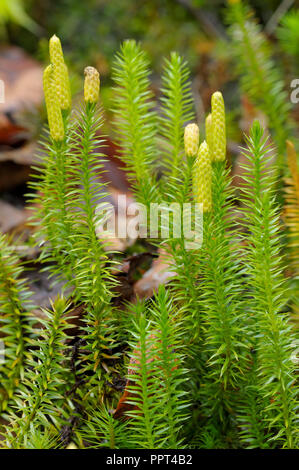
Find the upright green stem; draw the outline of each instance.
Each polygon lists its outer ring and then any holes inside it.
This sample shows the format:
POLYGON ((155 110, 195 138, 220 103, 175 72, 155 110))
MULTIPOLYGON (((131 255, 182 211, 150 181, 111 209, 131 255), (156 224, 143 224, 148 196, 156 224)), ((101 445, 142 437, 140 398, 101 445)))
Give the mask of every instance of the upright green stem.
POLYGON ((4 364, 0 369, 1 376, 0 403, 1 411, 5 411, 9 400, 12 399, 14 392, 23 374, 24 361, 25 357, 25 345, 24 312, 19 290, 25 288, 18 281, 9 260, 5 259, 5 255, 11 256, 11 253, 5 253, 6 247, 2 250, 0 245, 0 306, 1 310, 0 327, 0 331, 5 334, 3 338, 6 349, 2 353, 6 355, 4 364))
POLYGON ((111 297, 108 285, 110 279, 104 279, 107 275, 105 264, 108 258, 104 251, 103 246, 96 233, 97 216, 95 210, 96 196, 101 197, 95 188, 96 184, 94 174, 99 163, 95 158, 95 136, 97 117, 96 104, 87 102, 81 121, 82 131, 79 139, 76 159, 75 180, 80 188, 79 195, 75 197, 80 209, 78 213, 78 222, 73 228, 74 248, 82 258, 78 260, 75 270, 75 274, 78 279, 78 289, 87 305, 87 328, 86 339, 91 352, 92 369, 101 375, 101 357, 106 347, 105 333, 103 325, 103 319, 108 310, 111 297))
POLYGON ((216 420, 219 419, 225 433, 233 413, 237 390, 242 380, 242 354, 240 336, 241 331, 239 299, 240 294, 239 275, 236 262, 237 254, 232 252, 229 243, 231 228, 228 219, 228 188, 227 173, 225 169, 225 162, 215 162, 213 168, 213 208, 212 213, 206 213, 204 220, 204 238, 202 258, 203 291, 202 302, 205 337, 205 349, 208 355, 207 370, 203 380, 202 392, 207 410, 211 407, 211 412, 216 420))

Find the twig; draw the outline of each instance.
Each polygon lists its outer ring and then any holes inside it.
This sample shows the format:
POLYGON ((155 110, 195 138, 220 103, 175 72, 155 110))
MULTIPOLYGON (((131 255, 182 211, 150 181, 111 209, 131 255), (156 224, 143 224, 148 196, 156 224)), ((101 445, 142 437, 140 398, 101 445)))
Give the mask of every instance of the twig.
POLYGON ((200 9, 195 7, 191 4, 189 0, 176 0, 176 2, 182 6, 192 14, 203 26, 207 34, 223 39, 226 38, 225 30, 219 22, 217 22, 217 26, 209 17, 206 12, 201 11, 200 9))
POLYGON ((281 19, 292 5, 293 5, 294 1, 295 0, 283 0, 270 19, 267 23, 265 27, 265 32, 270 35, 275 31, 277 26, 281 19))

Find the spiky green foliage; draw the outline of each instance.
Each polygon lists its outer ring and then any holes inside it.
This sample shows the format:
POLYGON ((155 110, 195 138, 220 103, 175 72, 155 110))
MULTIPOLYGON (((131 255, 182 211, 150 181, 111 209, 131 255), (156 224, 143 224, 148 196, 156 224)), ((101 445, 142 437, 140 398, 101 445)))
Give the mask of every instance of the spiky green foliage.
MULTIPOLYGON (((66 261, 69 256, 71 246, 70 242, 71 226, 71 222, 68 217, 68 201, 67 196, 70 184, 69 178, 70 159, 69 161, 70 149, 70 141, 68 135, 66 134, 63 141, 59 142, 53 141, 48 134, 49 138, 42 141, 42 145, 41 154, 37 160, 36 173, 35 178, 30 185, 33 191, 31 195, 31 202, 38 210, 33 211, 32 225, 38 228, 35 233, 35 239, 41 248, 40 260, 53 263, 51 267, 52 272, 63 277, 69 281, 73 278, 71 269, 69 265, 66 261)), ((68 127, 68 118, 65 113, 64 118, 65 129, 68 127)))
POLYGON ((237 421, 240 426, 239 432, 240 440, 246 448, 257 448, 264 449, 271 448, 273 444, 271 442, 267 427, 263 419, 264 415, 264 411, 267 403, 261 395, 261 392, 258 384, 256 378, 258 374, 258 360, 256 356, 256 351, 258 328, 256 328, 252 320, 248 329, 252 335, 250 342, 251 342, 251 347, 249 356, 248 367, 237 405, 237 421))
POLYGON ((26 438, 26 449, 55 449, 59 447, 59 436, 56 435, 50 432, 52 431, 44 428, 41 429, 32 427, 28 431, 26 438))
POLYGON ((97 137, 102 124, 102 119, 95 104, 86 103, 84 109, 79 112, 77 126, 71 135, 73 150, 70 156, 71 160, 70 177, 72 184, 66 196, 69 202, 68 208, 72 219, 72 232, 70 237, 72 246, 71 252, 74 260, 72 264, 76 280, 78 297, 86 303, 96 309, 99 304, 106 303, 109 296, 108 282, 104 283, 102 279, 110 277, 105 266, 109 257, 105 250, 105 244, 98 239, 97 232, 101 222, 101 211, 96 209, 106 194, 105 189, 98 179, 102 171, 102 155, 100 151, 104 144, 104 140, 97 137), (81 256, 85 250, 85 256, 81 256))
POLYGON ((180 311, 174 306, 171 298, 164 286, 161 286, 153 302, 153 305, 150 310, 153 320, 153 325, 157 340, 156 346, 159 356, 159 366, 161 378, 160 386, 163 391, 164 403, 164 418, 166 422, 167 429, 163 429, 167 445, 174 449, 181 446, 180 436, 182 424, 187 417, 186 409, 188 403, 184 396, 182 384, 185 380, 186 375, 186 371, 183 366, 184 362, 183 340, 184 326, 180 311))
MULTIPOLYGON (((86 350, 82 358, 81 375, 90 370, 96 372, 95 379, 101 374, 102 353, 107 355, 107 349, 111 349, 114 340, 111 333, 109 340, 105 338, 105 329, 108 321, 111 326, 111 313, 109 305, 111 297, 112 277, 106 266, 109 254, 105 250, 104 241, 98 239, 97 232, 101 223, 103 214, 98 208, 102 198, 106 195, 104 186, 98 182, 102 167, 102 155, 100 151, 104 144, 104 140, 97 137, 102 124, 102 118, 95 103, 88 100, 71 120, 69 111, 63 111, 64 139, 58 142, 50 138, 44 145, 46 151, 43 156, 43 164, 38 173, 38 180, 33 185, 34 190, 33 201, 39 208, 35 215, 35 224, 38 228, 35 234, 36 239, 43 241, 41 260, 51 262, 51 271, 65 278, 74 290, 74 298, 86 305, 86 311, 83 342, 86 350)), ((99 81, 98 72, 94 69, 97 76, 97 89, 93 91, 93 81, 89 84, 90 92, 94 91, 97 98, 99 91, 99 81)), ((90 386, 89 393, 93 393, 90 386)))
POLYGON ((163 191, 164 197, 168 198, 168 191, 174 196, 180 186, 181 180, 184 175, 181 171, 182 165, 184 161, 184 143, 183 139, 184 131, 184 125, 189 121, 194 119, 193 106, 189 77, 190 72, 186 64, 180 56, 176 53, 172 53, 169 60, 165 60, 164 67, 164 73, 162 77, 162 87, 161 91, 163 94, 161 98, 162 105, 161 112, 161 123, 159 127, 163 140, 164 147, 162 152, 163 158, 163 163, 166 169, 166 187, 163 191))
MULTIPOLYGON (((117 58, 114 65, 114 79, 117 84, 115 100, 116 126, 122 149, 122 155, 128 167, 129 173, 136 183, 135 192, 139 201, 144 203, 148 209, 150 203, 170 199, 181 204, 191 201, 191 173, 195 157, 184 158, 183 147, 184 124, 193 117, 188 68, 181 57, 173 53, 169 60, 165 61, 164 72, 162 79, 161 115, 159 120, 155 119, 151 94, 149 90, 148 65, 145 55, 134 41, 126 41, 121 49, 121 53, 117 58), (153 170, 156 158, 155 151, 155 136, 159 122, 159 132, 162 138, 162 146, 163 164, 166 168, 165 178, 161 180, 160 191, 156 181, 153 181, 153 170)), ((177 259, 176 265, 181 267, 181 281, 185 288, 185 298, 189 300, 190 296, 188 289, 186 291, 186 282, 193 294, 190 299, 196 298, 196 293, 193 287, 191 271, 192 267, 191 257, 187 255, 183 240, 181 239, 168 244, 167 248, 177 259), (188 257, 190 263, 179 262, 188 257), (191 267, 188 273, 186 265, 191 267), (179 250, 176 243, 180 245, 179 250)))
POLYGON ((243 340, 245 333, 244 329, 242 297, 241 275, 238 260, 238 253, 232 221, 229 214, 233 205, 231 182, 225 167, 225 162, 213 162, 213 210, 205 215, 204 224, 204 237, 201 260, 202 280, 202 291, 201 304, 203 312, 205 351, 207 355, 206 371, 203 378, 202 387, 202 405, 206 414, 220 425, 227 432, 234 418, 234 409, 236 393, 242 382, 242 376, 244 365, 244 347, 243 340))
POLYGON ((237 69, 241 77, 241 83, 242 89, 249 97, 256 106, 264 112, 268 119, 269 127, 273 133, 273 137, 278 148, 278 168, 282 172, 285 156, 285 140, 290 137, 292 130, 292 123, 289 114, 291 106, 280 71, 274 63, 273 58, 273 52, 270 45, 251 11, 244 2, 231 2, 228 12, 228 21, 230 25, 229 29, 232 41, 232 48, 235 58, 237 69))
POLYGON ((0 237, 0 340, 3 345, 1 349, 0 372, 0 410, 5 411, 10 401, 14 396, 15 391, 24 375, 24 365, 27 354, 27 344, 30 328, 30 322, 29 311, 31 307, 29 300, 30 293, 26 285, 26 281, 22 278, 24 271, 6 236, 2 235, 0 237))
POLYGON ((25 3, 21 0, 3 0, 1 4, 1 17, 0 21, 1 29, 1 35, 6 36, 6 28, 7 24, 11 22, 24 28, 36 34, 40 31, 40 27, 34 20, 27 12, 25 8, 25 3))
POLYGON ((129 40, 124 42, 119 53, 116 58, 113 69, 113 78, 116 84, 114 102, 116 136, 120 144, 122 158, 127 165, 128 173, 138 201, 144 204, 148 207, 149 203, 157 198, 155 182, 152 173, 156 157, 155 148, 155 137, 157 129, 157 121, 154 109, 153 95, 150 89, 149 72, 149 63, 145 53, 135 41, 129 40))
POLYGON ((71 147, 70 134, 70 118, 71 95, 67 68, 65 64, 60 40, 54 35, 50 40, 49 45, 50 59, 52 63, 46 67, 43 76, 43 85, 48 118, 49 132, 42 143, 42 153, 37 163, 37 175, 35 181, 30 185, 34 192, 31 196, 31 202, 40 209, 35 212, 32 223, 38 227, 36 238, 41 245, 41 260, 47 260, 53 262, 52 271, 70 282, 73 278, 71 266, 66 259, 71 257, 70 252, 71 246, 70 242, 71 226, 72 222, 68 215, 67 207, 68 203, 67 196, 70 184, 69 177, 71 147), (40 221, 43 222, 40 228, 40 221))
MULTIPOLYGON (((256 340, 253 344, 257 354, 256 369, 257 374, 252 375, 253 382, 248 385, 256 387, 255 391, 258 395, 256 404, 264 406, 260 411, 266 432, 270 434, 270 440, 275 442, 282 447, 293 448, 298 440, 298 430, 296 426, 296 415, 298 407, 298 389, 296 385, 295 366, 293 354, 294 348, 294 339, 290 324, 285 310, 288 298, 287 282, 283 276, 283 270, 280 252, 281 241, 279 217, 279 212, 274 192, 273 169, 268 168, 271 148, 267 145, 267 140, 263 136, 264 132, 259 123, 255 122, 248 140, 248 149, 245 153, 248 162, 245 167, 246 174, 245 178, 246 186, 243 209, 246 227, 249 232, 247 236, 248 244, 245 256, 248 275, 247 281, 250 289, 250 297, 247 301, 247 305, 254 319, 253 336, 256 340)), ((256 438, 253 428, 249 427, 248 432, 249 439, 256 438)))
POLYGON ((13 428, 7 428, 6 445, 13 448, 27 448, 35 433, 44 430, 48 433, 53 426, 52 432, 57 435, 62 425, 67 419, 66 411, 67 401, 65 394, 67 389, 71 384, 66 381, 68 376, 66 364, 68 347, 66 343, 67 335, 65 330, 70 327, 71 317, 68 317, 69 306, 63 297, 56 299, 51 311, 44 311, 45 318, 39 320, 45 328, 40 332, 41 337, 30 342, 30 355, 19 394, 15 401, 15 412, 10 418, 13 428))
POLYGON ((109 410, 107 406, 103 404, 103 405, 94 409, 89 411, 89 415, 80 433, 82 437, 88 444, 92 448, 99 448, 122 449, 130 447, 129 433, 128 429, 129 427, 128 423, 114 419, 112 414, 109 410))
POLYGON ((72 246, 70 250, 73 274, 75 279, 76 293, 78 299, 86 304, 85 333, 86 348, 89 352, 86 358, 87 368, 100 373, 101 354, 107 354, 107 349, 111 348, 114 340, 112 333, 109 340, 105 341, 105 331, 107 319, 111 318, 111 309, 109 305, 111 298, 111 289, 113 285, 113 279, 107 266, 109 253, 105 249, 104 240, 99 240, 97 233, 102 220, 103 214, 98 208, 102 198, 106 195, 105 189, 102 184, 98 182, 99 175, 102 170, 102 155, 99 151, 104 144, 103 140, 97 137, 102 122, 102 118, 97 109, 96 103, 85 103, 85 108, 79 113, 78 124, 72 136, 73 145, 72 160, 72 167, 70 171, 72 186, 68 194, 70 216, 73 218, 72 231, 70 238, 72 246))
POLYGON ((182 324, 179 317, 179 312, 175 309, 165 288, 161 286, 148 313, 143 303, 136 304, 136 319, 133 323, 132 340, 130 344, 131 350, 130 354, 128 396, 126 402, 137 409, 125 413, 132 418, 130 428, 132 443, 136 446, 143 448, 177 448, 181 446, 180 432, 182 423, 186 418, 184 410, 186 403, 182 383, 185 379, 185 371, 183 367, 182 344, 182 324))
MULTIPOLYGON (((161 190, 164 200, 178 203, 182 209, 184 203, 192 203, 192 169, 196 155, 184 155, 184 127, 194 116, 190 81, 189 77, 190 73, 187 66, 178 54, 172 53, 170 59, 165 61, 162 79, 161 115, 159 128, 163 141, 162 151, 165 174, 161 181, 161 190)), ((182 210, 181 217, 181 236, 176 238, 173 231, 175 222, 170 218, 170 237, 164 241, 163 247, 170 256, 170 259, 176 261, 171 265, 176 274, 172 283, 176 288, 173 292, 179 302, 183 304, 186 311, 186 315, 189 319, 189 327, 194 329, 194 321, 196 325, 194 331, 197 336, 198 319, 197 315, 198 291, 193 281, 194 276, 196 276, 194 258, 186 245, 191 241, 185 239, 183 231, 183 219, 184 215, 182 210)), ((163 219, 160 224, 163 226, 163 219)))
MULTIPOLYGON (((163 140, 162 155, 164 155, 163 162, 165 169, 165 174, 161 181, 161 190, 164 200, 180 204, 181 210, 185 203, 192 204, 192 170, 196 155, 184 155, 184 127, 194 116, 190 81, 189 77, 190 73, 187 66, 178 54, 172 53, 170 59, 165 61, 162 79, 161 115, 159 129, 163 140)), ((163 243, 163 247, 170 256, 171 266, 176 274, 172 282, 176 287, 173 293, 186 310, 186 317, 193 318, 189 323, 189 327, 198 335, 198 318, 197 314, 198 294, 198 289, 193 281, 196 276, 196 266, 192 252, 188 250, 188 244, 190 240, 185 239, 183 228, 184 211, 181 211, 181 234, 179 238, 175 237, 173 229, 176 222, 170 216, 170 236, 163 243)), ((163 219, 160 224, 163 226, 163 219)))
MULTIPOLYGON (((200 324, 199 305, 200 287, 196 281, 199 274, 199 265, 197 261, 197 256, 194 256, 194 250, 198 250, 201 242, 202 230, 202 217, 198 210, 196 217, 194 217, 195 207, 192 195, 192 171, 195 159, 195 156, 190 156, 180 163, 184 169, 182 179, 178 185, 178 179, 169 180, 169 192, 172 187, 172 198, 175 194, 175 204, 179 205, 180 213, 180 234, 178 237, 175 231, 177 222, 170 214, 169 221, 169 236, 161 241, 161 245, 166 254, 166 258, 169 262, 169 268, 174 274, 170 282, 173 289, 172 294, 184 309, 186 318, 185 329, 189 320, 189 333, 186 333, 186 340, 188 344, 192 337, 199 337, 200 324), (190 230, 197 230, 196 236, 184 228, 187 223, 188 216, 190 219, 190 230)), ((161 227, 164 227, 164 221, 161 216, 161 227)), ((166 213, 172 212, 166 209, 166 213)))
MULTIPOLYGON (((233 192, 229 172, 224 161, 213 162, 212 204, 204 206, 203 246, 198 232, 197 245, 192 245, 186 234, 176 235, 171 231, 178 223, 171 217, 167 239, 154 239, 162 255, 168 257, 173 276, 168 287, 162 287, 146 301, 133 300, 128 308, 124 304, 118 311, 113 306, 115 253, 110 253, 102 232, 97 232, 103 221, 103 214, 97 206, 106 195, 105 187, 97 182, 97 175, 103 171, 102 158, 101 118, 95 102, 99 91, 99 75, 89 68, 94 80, 87 83, 85 98, 87 104, 76 113, 64 116, 64 141, 47 140, 45 163, 36 186, 39 217, 42 225, 36 227, 36 239, 43 242, 41 261, 52 261, 51 270, 66 279, 72 288, 72 305, 80 305, 81 313, 70 330, 74 336, 68 338, 68 301, 57 299, 42 331, 36 330, 26 349, 27 362, 16 371, 21 380, 14 410, 8 409, 4 447, 28 448, 65 447, 72 442, 77 448, 179 448, 183 447, 202 448, 288 448, 297 447, 296 423, 298 384, 296 380, 294 342, 287 311, 288 292, 283 275, 280 250, 283 246, 272 172, 277 174, 259 126, 255 124, 248 140, 245 186, 238 199, 233 192), (236 220, 234 208, 238 203, 242 221, 236 220)), ((192 116, 187 68, 175 53, 165 64, 161 118, 155 115, 148 76, 148 64, 139 45, 129 40, 124 44, 115 64, 117 131, 123 158, 127 165, 137 199, 148 207, 151 202, 159 202, 194 203, 199 188, 192 189, 193 149, 198 147, 198 128, 192 123, 195 145, 186 145, 186 156, 182 151, 183 124, 192 116), (154 174, 162 136, 165 173, 158 184, 154 174)), ((16 341, 20 330, 24 332, 26 324, 21 328, 14 309, 15 304, 23 306, 23 285, 13 259, 7 259, 7 245, 1 240, 0 302, 5 313, 0 322, 10 327, 3 332, 13 338, 10 361, 21 354, 24 363, 24 339, 16 341)), ((217 92, 221 113, 211 136, 221 143, 221 159, 225 158, 225 120, 222 96, 217 92)), ((196 179, 201 191, 211 177, 196 179)), ((165 227, 166 215, 158 223, 160 229, 165 227)), ((194 230, 194 213, 189 205, 192 221, 194 230)), ((12 384, 5 377, 7 390, 12 384)), ((205 164, 209 155, 205 146, 205 164)))
POLYGON ((286 54, 292 55, 297 61, 299 57, 299 9, 293 9, 286 13, 282 18, 280 27, 278 29, 277 34, 280 41, 282 47, 286 54))

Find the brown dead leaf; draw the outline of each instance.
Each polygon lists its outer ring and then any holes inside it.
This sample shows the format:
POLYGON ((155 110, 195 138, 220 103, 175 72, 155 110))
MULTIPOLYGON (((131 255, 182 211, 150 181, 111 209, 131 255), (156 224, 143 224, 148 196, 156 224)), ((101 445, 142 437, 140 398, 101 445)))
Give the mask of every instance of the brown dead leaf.
POLYGON ((158 252, 159 253, 159 257, 153 261, 152 267, 147 271, 145 273, 141 279, 135 283, 134 287, 134 291, 135 295, 142 299, 152 297, 155 291, 157 291, 160 284, 166 284, 174 275, 175 277, 175 272, 170 269, 171 263, 169 259, 169 255, 165 253, 165 251, 160 249, 158 252))
POLYGON ((0 104, 0 160, 1 164, 0 173, 0 190, 6 190, 26 181, 29 175, 29 168, 24 170, 24 166, 32 164, 36 148, 35 142, 30 142, 31 136, 30 125, 27 126, 28 118, 25 114, 36 110, 41 104, 43 100, 42 79, 42 69, 40 64, 29 56, 21 49, 17 47, 8 47, 0 49, 0 78, 4 84, 4 102, 0 104), (4 162, 12 162, 22 165, 17 171, 7 175, 7 167, 4 162))
MULTIPOLYGON (((113 192, 113 188, 120 193, 125 194, 130 194, 130 185, 127 176, 125 163, 119 158, 120 148, 109 137, 105 136, 105 147, 101 149, 101 153, 102 151, 106 157, 103 163, 104 171, 98 176, 103 183, 107 183, 111 187, 111 191, 113 192)), ((100 134, 98 137, 102 137, 100 134)))
POLYGON ((0 230, 2 233, 6 233, 10 232, 15 229, 26 221, 28 215, 25 209, 20 209, 3 200, 0 200, 0 230))
POLYGON ((119 305, 126 301, 132 300, 134 296, 134 284, 138 278, 143 275, 145 271, 152 262, 153 258, 157 257, 156 253, 145 252, 132 256, 126 259, 118 271, 115 272, 115 276, 118 282, 118 283, 114 290, 115 295, 114 300, 114 304, 119 305))
MULTIPOLYGON (((37 149, 37 144, 34 142, 29 142, 16 149, 7 148, 0 150, 0 162, 5 162, 10 161, 20 165, 22 171, 22 166, 28 166, 33 163, 35 154, 37 149)), ((23 175, 28 177, 30 170, 31 169, 27 169, 27 174, 23 175)), ((3 167, 1 164, 1 172, 3 167)))
MULTIPOLYGON (((127 211, 128 207, 135 204, 133 197, 131 196, 129 192, 124 193, 120 191, 112 186, 109 186, 109 198, 108 202, 113 205, 113 210, 106 220, 104 226, 97 226, 97 233, 98 237, 108 243, 106 248, 107 250, 124 251, 135 243, 138 237, 134 237, 130 236, 127 231, 125 237, 118 233, 118 227, 121 225, 127 228, 129 222, 134 216, 128 215, 127 211), (105 229, 109 223, 109 222, 115 220, 115 233, 110 233, 105 229)), ((103 199, 98 206, 98 210, 101 210, 103 199)))
MULTIPOLYGON (((24 184, 29 178, 31 171, 29 166, 25 165, 18 165, 11 161, 6 161, 2 163, 0 162, 0 192, 11 190, 11 189, 16 187, 16 186, 24 184)), ((0 160, 1 158, 1 152, 0 154, 0 160)))
POLYGON ((264 129, 268 128, 268 120, 266 115, 262 111, 255 107, 253 103, 250 100, 247 95, 242 95, 241 100, 241 108, 242 116, 239 123, 241 129, 244 133, 249 134, 252 125, 254 120, 258 119, 264 129))
POLYGON ((42 103, 43 98, 42 81, 42 69, 41 65, 20 48, 16 47, 1 48, 0 55, 0 77, 3 81, 5 86, 5 102, 0 105, 0 112, 3 118, 9 116, 10 120, 16 122, 16 117, 19 112, 38 106, 42 103))
POLYGON ((43 270, 44 266, 37 263, 32 264, 28 264, 27 269, 25 274, 28 287, 32 294, 31 299, 32 303, 38 307, 32 311, 33 314, 37 319, 45 316, 42 309, 51 309, 51 301, 54 301, 58 294, 60 294, 63 290, 66 297, 71 294, 72 288, 65 289, 65 282, 54 277, 50 276, 50 272, 43 270))

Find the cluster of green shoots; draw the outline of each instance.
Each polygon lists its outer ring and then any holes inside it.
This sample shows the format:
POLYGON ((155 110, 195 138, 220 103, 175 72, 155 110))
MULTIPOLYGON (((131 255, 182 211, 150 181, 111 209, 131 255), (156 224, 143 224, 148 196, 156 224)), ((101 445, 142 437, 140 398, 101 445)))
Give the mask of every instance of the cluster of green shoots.
POLYGON ((244 180, 238 200, 233 189, 226 154, 225 106, 221 92, 213 93, 210 113, 205 120, 205 139, 201 143, 199 127, 195 124, 188 68, 180 56, 174 52, 165 62, 159 104, 151 92, 148 60, 140 45, 127 40, 116 57, 113 70, 114 88, 114 128, 136 200, 150 209, 152 203, 188 203, 199 206, 203 225, 202 242, 190 249, 183 236, 152 239, 153 248, 165 252, 173 275, 167 286, 162 286, 148 299, 117 307, 113 301, 117 287, 116 260, 121 261, 121 255, 113 252, 98 230, 103 218, 97 206, 107 193, 98 177, 103 168, 105 138, 101 137, 102 113, 98 105, 100 90, 99 73, 92 67, 85 68, 84 103, 72 112, 68 73, 59 39, 55 36, 50 39, 50 64, 44 72, 44 86, 49 128, 43 143, 43 152, 31 198, 35 208, 34 235, 41 252, 39 259, 55 278, 62 278, 68 288, 36 324, 27 301, 30 294, 20 276, 22 270, 6 238, 0 238, 0 326, 6 354, 1 373, 0 400, 4 420, 3 445, 10 448, 102 447, 121 448, 298 448, 297 410, 298 406, 298 384, 296 376, 295 339, 288 316, 288 286, 281 257, 282 233, 272 153, 259 122, 254 122, 244 150, 244 180), (126 377, 124 396, 114 384, 126 377), (74 306, 81 306, 82 317, 78 320, 74 306))

